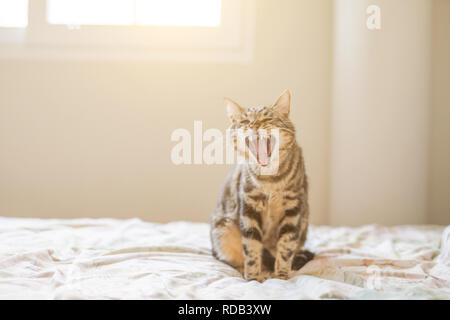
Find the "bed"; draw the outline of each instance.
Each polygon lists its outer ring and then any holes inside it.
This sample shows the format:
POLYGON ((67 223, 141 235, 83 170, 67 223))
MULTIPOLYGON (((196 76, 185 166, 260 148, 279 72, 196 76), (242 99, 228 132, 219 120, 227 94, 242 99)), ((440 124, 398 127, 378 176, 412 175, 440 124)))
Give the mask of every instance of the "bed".
POLYGON ((0 299, 399 299, 450 299, 450 227, 436 226, 409 226, 387 227, 371 225, 354 228, 344 227, 311 226, 306 247, 317 254, 316 258, 308 263, 288 280, 269 279, 263 283, 245 281, 236 270, 214 259, 211 255, 208 225, 203 223, 175 222, 166 224, 149 223, 136 219, 127 220, 99 219, 56 220, 0 218, 0 299))

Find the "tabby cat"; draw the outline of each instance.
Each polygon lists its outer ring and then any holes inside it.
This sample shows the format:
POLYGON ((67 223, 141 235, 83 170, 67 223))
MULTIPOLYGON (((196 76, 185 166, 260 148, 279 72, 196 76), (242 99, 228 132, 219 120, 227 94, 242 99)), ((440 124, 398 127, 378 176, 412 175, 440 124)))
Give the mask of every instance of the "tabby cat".
POLYGON ((231 129, 240 129, 258 135, 261 130, 278 129, 278 171, 270 175, 262 175, 260 169, 268 165, 274 152, 270 148, 277 143, 271 135, 257 139, 258 147, 252 147, 250 143, 240 144, 234 139, 234 149, 247 160, 237 164, 229 174, 222 188, 217 206, 211 217, 211 235, 213 255, 218 259, 238 269, 247 280, 256 280, 261 282, 270 277, 282 279, 287 279, 292 270, 297 270, 313 257, 312 253, 302 249, 307 236, 309 210, 308 201, 308 187, 302 151, 295 140, 295 128, 289 118, 291 94, 286 90, 271 107, 264 106, 244 109, 230 99, 225 99, 228 117, 231 121, 231 129), (249 161, 252 152, 257 161, 249 161))

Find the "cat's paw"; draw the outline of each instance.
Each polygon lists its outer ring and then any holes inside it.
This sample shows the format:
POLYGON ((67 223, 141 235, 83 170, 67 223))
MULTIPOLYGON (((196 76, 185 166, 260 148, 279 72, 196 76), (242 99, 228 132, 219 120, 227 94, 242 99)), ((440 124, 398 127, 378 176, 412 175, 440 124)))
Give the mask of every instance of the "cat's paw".
POLYGON ((267 275, 265 275, 261 273, 262 274, 254 275, 244 275, 245 280, 250 281, 255 280, 261 283, 268 279, 267 275))
POLYGON ((289 274, 288 272, 278 271, 280 272, 276 272, 271 276, 276 279, 285 280, 289 279, 289 274))

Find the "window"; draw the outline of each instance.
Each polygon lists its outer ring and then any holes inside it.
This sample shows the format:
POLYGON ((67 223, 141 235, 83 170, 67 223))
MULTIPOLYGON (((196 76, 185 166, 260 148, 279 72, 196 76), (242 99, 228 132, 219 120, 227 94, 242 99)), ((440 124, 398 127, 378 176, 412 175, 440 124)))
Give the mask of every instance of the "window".
POLYGON ((0 0, 0 58, 5 56, 9 57, 80 58, 146 59, 238 61, 248 61, 252 55, 253 31, 253 12, 254 0, 32 0, 0 0))
POLYGON ((19 28, 23 28, 27 26, 28 22, 28 0, 0 0, 0 27, 19 28))
POLYGON ((170 26, 195 26, 216 27, 220 25, 221 13, 221 0, 109 0, 47 0, 47 21, 52 24, 81 25, 147 25, 170 26))

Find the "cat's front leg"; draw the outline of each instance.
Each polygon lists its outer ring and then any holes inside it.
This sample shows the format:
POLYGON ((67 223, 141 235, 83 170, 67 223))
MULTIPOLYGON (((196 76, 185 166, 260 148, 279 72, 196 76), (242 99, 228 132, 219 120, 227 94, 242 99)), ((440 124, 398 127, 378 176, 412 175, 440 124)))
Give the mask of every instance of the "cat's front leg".
POLYGON ((292 262, 299 241, 300 221, 300 211, 298 207, 286 211, 278 230, 278 235, 277 250, 274 269, 274 277, 280 279, 287 279, 291 270, 292 262))
POLYGON ((244 276, 246 280, 256 280, 260 282, 264 281, 264 278, 262 274, 262 251, 263 247, 262 242, 261 214, 254 208, 244 202, 242 208, 241 220, 240 221, 241 225, 242 241, 244 257, 244 276))

